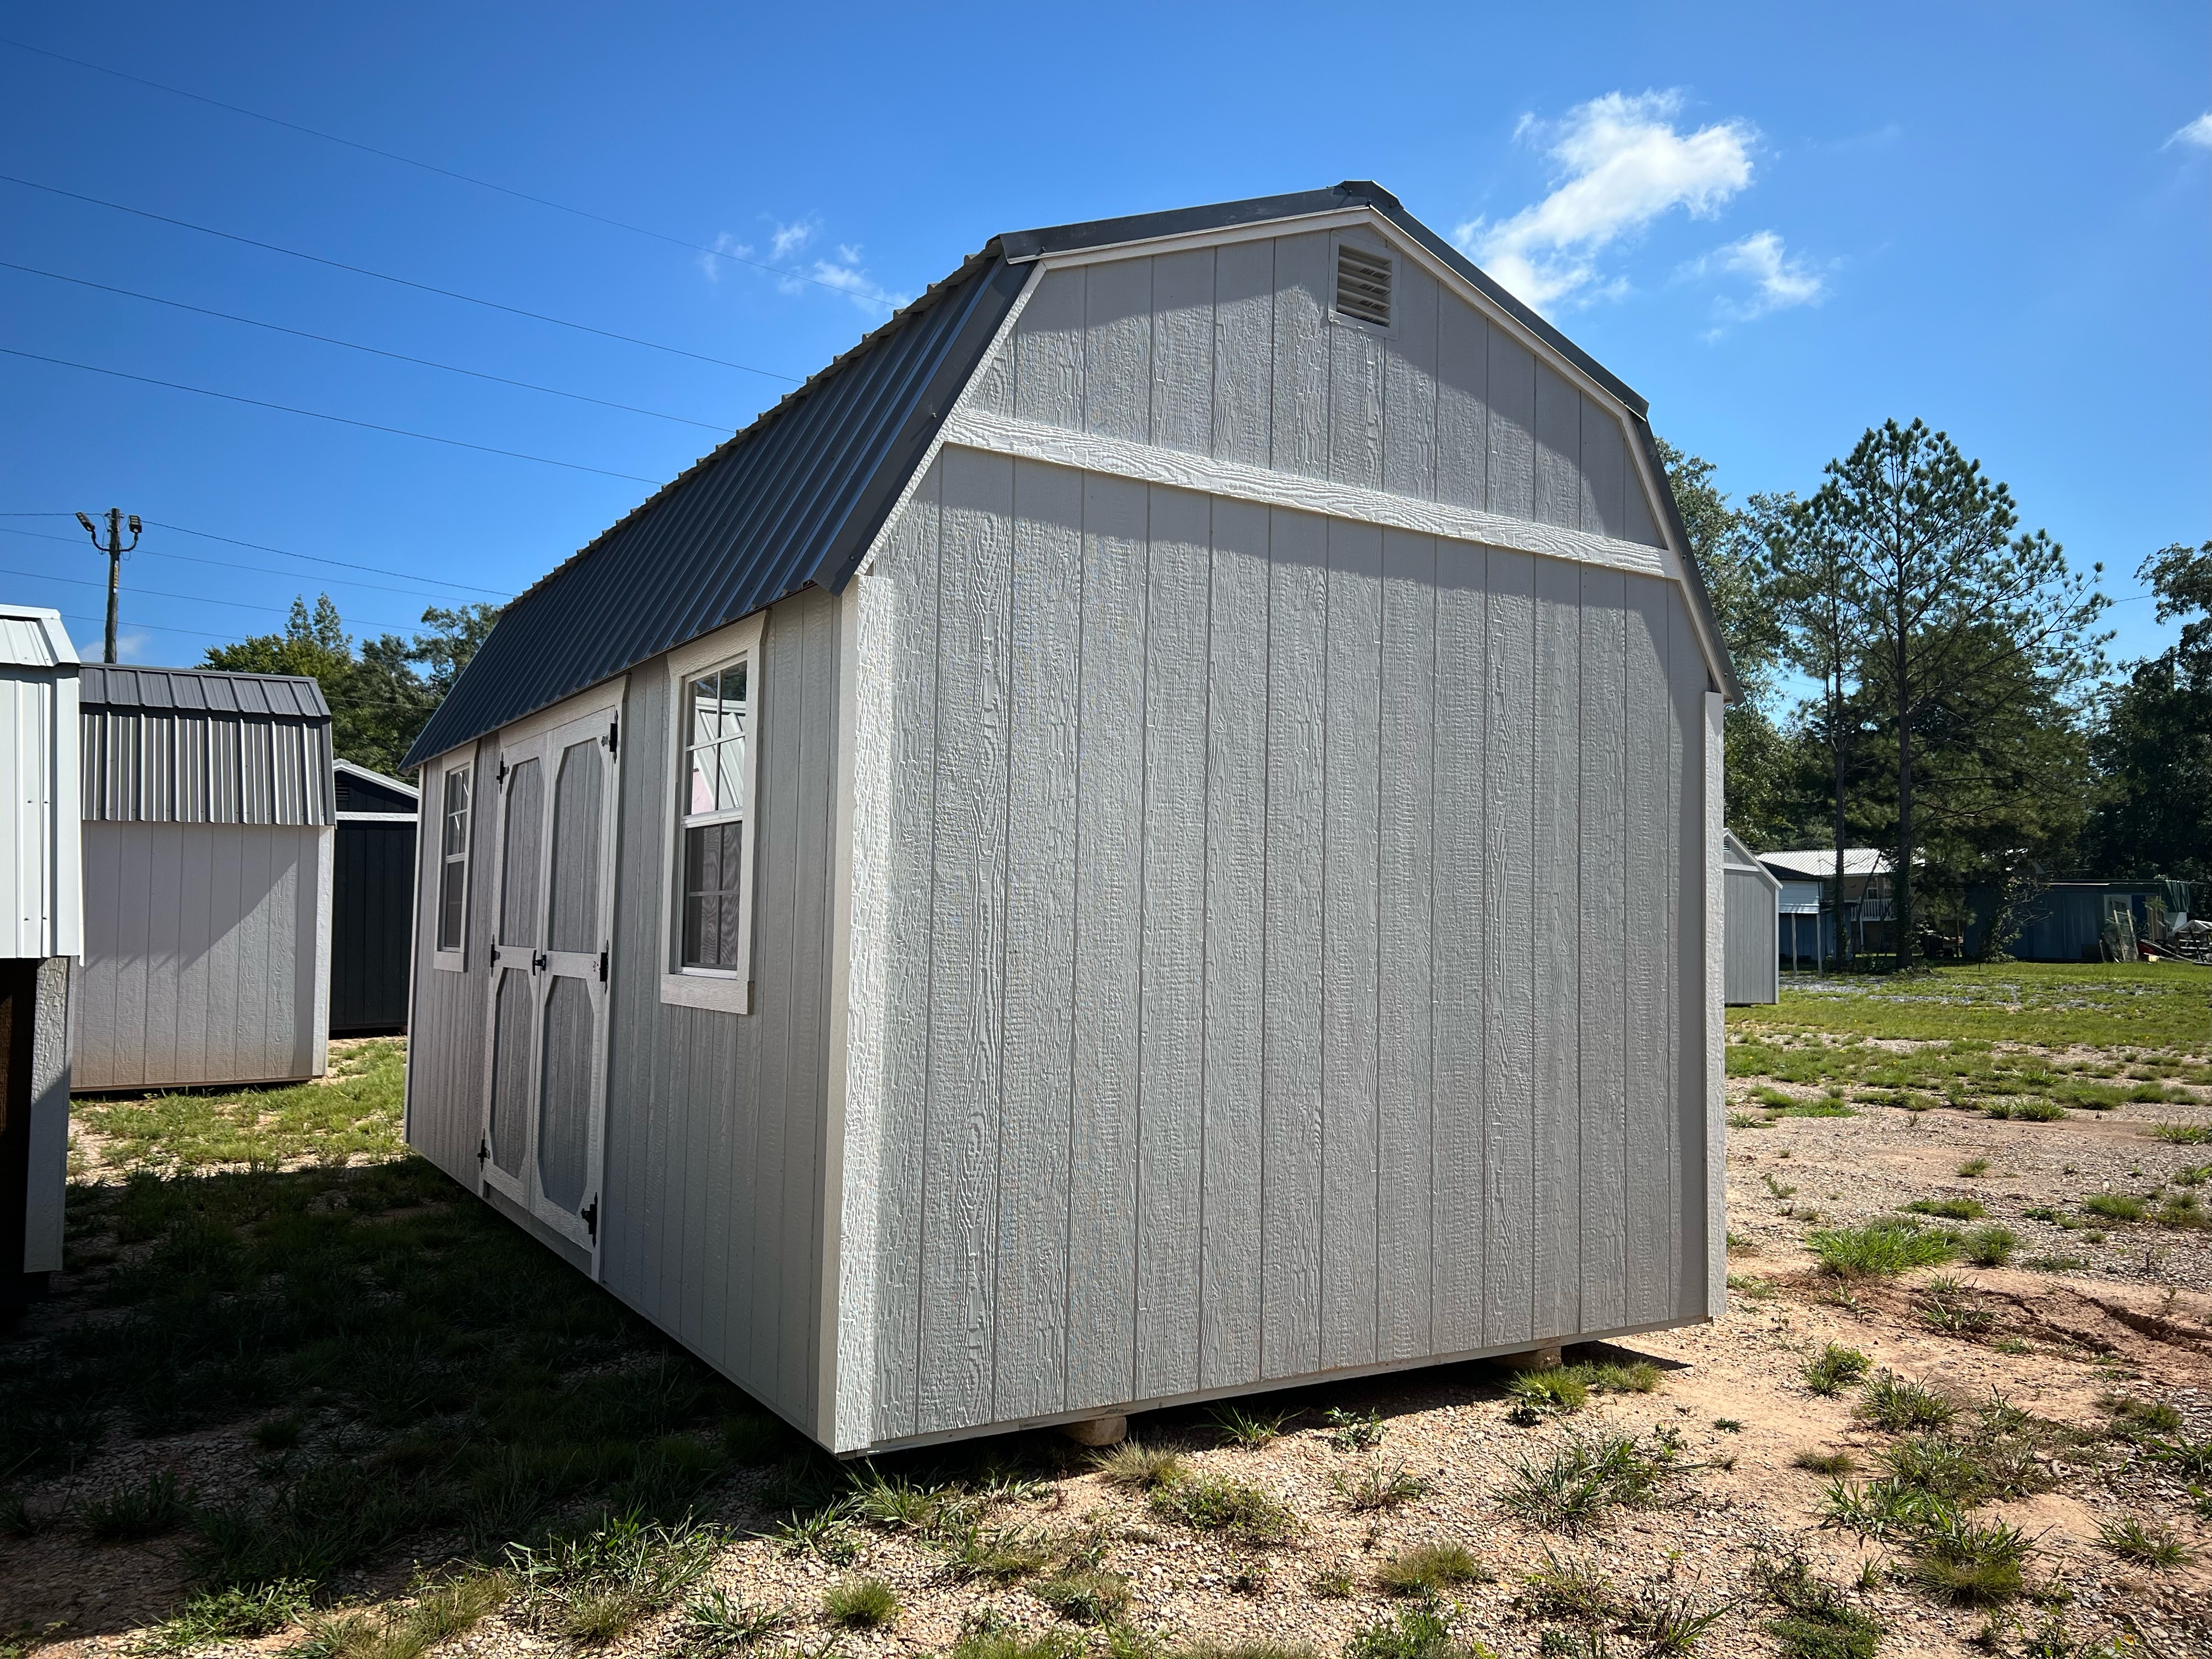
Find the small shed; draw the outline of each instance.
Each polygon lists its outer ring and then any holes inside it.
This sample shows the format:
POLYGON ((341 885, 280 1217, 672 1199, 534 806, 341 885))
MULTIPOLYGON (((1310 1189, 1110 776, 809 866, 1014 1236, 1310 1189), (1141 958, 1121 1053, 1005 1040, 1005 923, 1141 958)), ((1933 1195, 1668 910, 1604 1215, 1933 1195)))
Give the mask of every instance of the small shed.
POLYGON ((326 1069, 335 807, 329 709, 313 678, 185 669, 86 665, 82 671, 81 723, 85 913, 84 956, 76 988, 75 1087, 82 1091, 305 1080, 326 1069))
POLYGON ((1622 1334, 1713 1317, 1724 1299, 1721 708, 1735 689, 1638 396, 1371 183, 1325 190, 1003 235, 511 603, 406 758, 423 781, 406 1128, 411 1146, 828 1449, 848 1455, 1622 1334))
POLYGON ((404 1033, 407 1017, 418 801, 415 787, 339 757, 335 763, 336 836, 331 926, 331 969, 329 1030, 333 1037, 404 1033))
POLYGON ((69 1023, 71 958, 82 949, 82 920, 77 752, 78 657, 57 611, 0 604, 0 1315, 39 1294, 62 1262, 70 1091, 69 1023))
POLYGON ((1725 1002, 1730 1006, 1779 1003, 1779 901, 1783 884, 1732 832, 1724 832, 1723 841, 1726 889, 1725 1002))

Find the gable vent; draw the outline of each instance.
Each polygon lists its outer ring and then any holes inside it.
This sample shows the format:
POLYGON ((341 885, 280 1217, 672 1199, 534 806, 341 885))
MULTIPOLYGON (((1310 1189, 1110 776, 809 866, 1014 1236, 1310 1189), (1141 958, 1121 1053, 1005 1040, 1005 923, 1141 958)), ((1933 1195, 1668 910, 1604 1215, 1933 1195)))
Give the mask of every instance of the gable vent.
POLYGON ((1388 328, 1390 321, 1392 267, 1389 258, 1348 244, 1340 244, 1337 252, 1335 310, 1342 315, 1388 328))

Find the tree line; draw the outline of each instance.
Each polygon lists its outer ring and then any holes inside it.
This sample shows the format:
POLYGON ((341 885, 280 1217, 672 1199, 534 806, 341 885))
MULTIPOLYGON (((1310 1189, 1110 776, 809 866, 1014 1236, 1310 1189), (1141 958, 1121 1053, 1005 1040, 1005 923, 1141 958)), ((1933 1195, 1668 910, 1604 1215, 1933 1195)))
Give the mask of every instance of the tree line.
POLYGON ((1895 965, 1959 945, 1978 912, 1982 950, 2002 948, 2027 902, 2048 881, 2071 877, 2212 880, 2212 543, 2161 548, 2140 565, 2160 620, 2182 623, 2179 641, 2161 653, 2113 668, 2100 624, 2111 602, 2043 531, 2022 532, 2015 499, 1944 434, 1917 421, 1868 429, 1848 455, 1829 461, 1816 491, 1750 494, 1739 507, 1718 489, 1711 463, 1660 445, 1683 520, 1746 696, 1725 717, 1726 818, 1740 838, 1761 851, 1813 847, 1840 848, 1871 845, 1889 857, 1895 965))

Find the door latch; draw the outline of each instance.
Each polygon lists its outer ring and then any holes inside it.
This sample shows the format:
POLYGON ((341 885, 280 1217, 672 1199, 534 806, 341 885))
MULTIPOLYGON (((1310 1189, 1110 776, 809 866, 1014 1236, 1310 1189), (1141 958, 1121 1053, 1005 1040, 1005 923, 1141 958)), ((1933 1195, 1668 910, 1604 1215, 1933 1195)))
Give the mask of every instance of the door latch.
POLYGON ((544 971, 547 966, 547 956, 544 951, 538 951, 534 954, 532 960, 532 972, 540 973, 544 971))
POLYGON ((595 1244, 597 1223, 599 1209, 599 1198, 595 1193, 590 1204, 579 1212, 579 1218, 584 1222, 587 1230, 587 1237, 595 1244))
POLYGON ((489 1157, 488 1138, 481 1139, 477 1158, 481 1169, 489 1157))
POLYGON ((599 982, 605 983, 608 978, 609 964, 609 952, 604 948, 599 956, 598 969, 599 982))
POLYGON ((499 948, 495 942, 489 948, 489 965, 495 968, 499 960, 499 948))
POLYGON ((618 756, 618 721, 611 721, 606 740, 611 757, 618 756))

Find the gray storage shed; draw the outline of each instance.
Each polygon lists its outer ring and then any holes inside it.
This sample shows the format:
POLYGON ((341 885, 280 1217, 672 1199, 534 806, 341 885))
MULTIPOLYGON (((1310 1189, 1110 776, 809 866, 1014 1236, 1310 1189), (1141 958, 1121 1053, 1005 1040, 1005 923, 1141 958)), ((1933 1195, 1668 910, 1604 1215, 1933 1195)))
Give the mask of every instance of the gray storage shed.
POLYGON ((1729 1006, 1779 1003, 1780 909, 1781 882, 1732 832, 1723 832, 1723 843, 1726 888, 1725 1000, 1729 1006))
POLYGON ((42 1292, 47 1275, 62 1268, 70 1088, 69 1028, 70 960, 82 947, 82 921, 77 750, 78 657, 57 611, 0 604, 0 1315, 42 1292))
POLYGON ((1723 1305, 1721 707, 1734 687, 1638 397, 1370 183, 1002 237, 511 604, 416 744, 423 803, 406 1133, 423 1153, 827 1448, 849 1454, 1674 1325, 1723 1305))
POLYGON ((96 1091, 305 1080, 326 1070, 334 806, 329 709, 313 678, 183 669, 86 665, 82 672, 82 756, 85 919, 84 956, 76 988, 75 1087, 96 1091))

